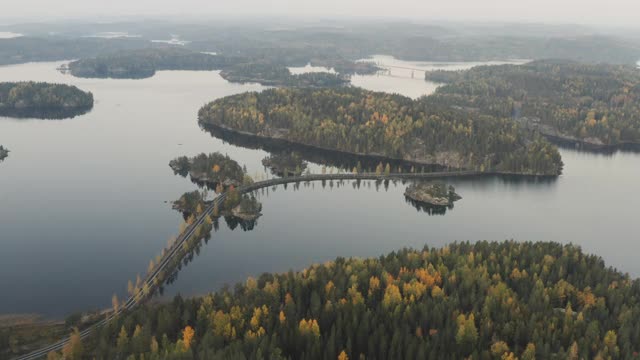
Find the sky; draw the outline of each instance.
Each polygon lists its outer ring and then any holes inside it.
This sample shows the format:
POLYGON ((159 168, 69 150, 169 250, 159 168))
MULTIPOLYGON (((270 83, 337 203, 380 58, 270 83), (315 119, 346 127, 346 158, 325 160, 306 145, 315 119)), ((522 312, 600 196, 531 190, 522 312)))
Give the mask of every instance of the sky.
POLYGON ((394 0, 316 0, 312 1, 306 0, 2 0, 0 17, 7 19, 16 18, 34 20, 87 17, 95 19, 124 16, 222 16, 265 16, 342 17, 384 17, 443 20, 527 22, 591 24, 619 26, 636 25, 640 7, 640 1, 636 0, 394 0))

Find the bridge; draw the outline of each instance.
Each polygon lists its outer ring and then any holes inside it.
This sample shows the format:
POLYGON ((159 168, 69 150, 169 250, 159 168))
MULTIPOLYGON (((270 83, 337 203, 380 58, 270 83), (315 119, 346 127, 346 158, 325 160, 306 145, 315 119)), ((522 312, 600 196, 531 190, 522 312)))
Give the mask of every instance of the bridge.
POLYGON ((376 67, 377 66, 386 70, 386 75, 392 76, 391 75, 391 69, 410 70, 411 72, 411 78, 414 78, 415 72, 421 72, 425 74, 430 70, 423 69, 406 66, 391 65, 380 63, 376 63, 376 67))
MULTIPOLYGON (((211 203, 176 239, 169 249, 165 253, 162 259, 146 276, 142 284, 149 289, 148 293, 140 292, 131 296, 116 311, 109 314, 105 318, 81 331, 80 338, 84 339, 98 329, 111 321, 124 312, 132 309, 146 299, 147 295, 152 293, 161 283, 159 279, 160 273, 168 267, 171 261, 180 254, 183 244, 188 241, 200 226, 213 214, 215 208, 220 208, 226 199, 228 193, 221 193, 211 203)), ((447 171, 445 172, 408 173, 353 173, 331 174, 314 174, 270 179, 241 186, 236 189, 239 194, 247 194, 263 188, 292 183, 299 183, 317 181, 346 180, 374 180, 378 181, 391 180, 418 180, 453 177, 471 177, 481 175, 499 174, 475 171, 447 171)), ((32 360, 44 357, 51 351, 60 351, 70 340, 70 336, 43 348, 18 357, 13 360, 32 360)))

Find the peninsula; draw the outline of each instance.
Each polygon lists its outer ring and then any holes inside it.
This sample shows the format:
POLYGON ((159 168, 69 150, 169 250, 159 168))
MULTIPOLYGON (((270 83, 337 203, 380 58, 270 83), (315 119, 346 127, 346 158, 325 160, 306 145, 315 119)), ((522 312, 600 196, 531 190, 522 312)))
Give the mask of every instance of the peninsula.
POLYGON ((368 156, 374 156, 426 165, 439 165, 447 168, 535 175, 560 175, 562 168, 562 161, 556 148, 544 140, 519 128, 511 119, 487 115, 480 115, 461 110, 457 110, 439 102, 437 98, 427 97, 415 100, 399 95, 374 92, 358 88, 313 89, 307 88, 269 89, 260 93, 252 92, 221 98, 206 105, 199 110, 199 121, 202 126, 213 126, 265 139, 272 139, 314 148, 368 156))

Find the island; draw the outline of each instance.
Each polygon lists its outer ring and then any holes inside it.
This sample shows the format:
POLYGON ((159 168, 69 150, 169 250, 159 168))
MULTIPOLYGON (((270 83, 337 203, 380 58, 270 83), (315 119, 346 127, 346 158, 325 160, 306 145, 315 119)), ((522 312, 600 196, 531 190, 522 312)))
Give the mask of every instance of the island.
POLYGON ((622 146, 630 144, 640 148, 640 84, 640 73, 635 65, 586 64, 563 60, 542 60, 519 65, 479 66, 466 71, 456 72, 439 71, 427 73, 426 80, 448 83, 438 89, 434 97, 440 102, 465 111, 513 119, 522 126, 561 143, 576 144, 593 149, 622 146))
MULTIPOLYGON (((73 76, 87 78, 142 79, 152 77, 157 71, 166 70, 182 70, 205 71, 221 70, 220 75, 227 81, 238 83, 258 83, 269 86, 324 87, 330 87, 343 86, 349 84, 349 77, 344 75, 327 73, 313 73, 293 75, 284 64, 270 60, 251 59, 237 56, 217 55, 198 52, 175 46, 165 46, 126 50, 73 61, 60 69, 70 72, 73 76)), ((364 66, 355 66, 349 70, 368 69, 364 66)))
POLYGON ((404 161, 420 166, 438 165, 446 169, 461 169, 519 174, 556 176, 562 172, 562 162, 557 148, 540 137, 516 126, 511 119, 455 109, 433 97, 425 97, 415 100, 400 95, 375 92, 353 87, 327 89, 293 88, 270 89, 259 93, 251 92, 218 99, 201 108, 198 117, 202 127, 215 127, 267 140, 274 140, 315 149, 404 161))
MULTIPOLYGON (((212 216, 216 218, 223 216, 232 216, 244 221, 253 221, 259 218, 262 214, 262 205, 253 194, 238 194, 236 190, 232 188, 227 193, 228 199, 224 202, 222 207, 215 207, 212 216)), ((172 208, 182 213, 184 218, 188 219, 192 216, 196 216, 202 213, 208 207, 213 203, 207 199, 207 193, 196 190, 194 191, 185 193, 177 200, 172 203, 172 208)))
MULTIPOLYGON (((374 258, 340 258, 311 265, 302 270, 277 273, 265 273, 211 294, 188 298, 177 296, 171 301, 152 302, 116 317, 109 326, 84 338, 75 330, 65 351, 67 358, 224 359, 235 358, 254 359, 440 359, 444 353, 453 359, 561 359, 572 358, 633 359, 640 350, 640 324, 634 314, 640 314, 640 288, 637 281, 606 264, 600 257, 584 253, 579 246, 548 242, 457 242, 440 248, 402 249, 374 258)), ((48 359, 59 359, 59 354, 51 353, 48 359)))
POLYGON ((5 148, 1 145, 0 146, 0 161, 3 161, 8 155, 9 154, 9 150, 5 148))
POLYGON ((233 65, 228 67, 221 71, 220 75, 226 80, 230 82, 241 83, 257 83, 267 86, 315 87, 336 87, 348 85, 350 81, 349 77, 343 75, 324 72, 299 74, 293 75, 286 66, 282 64, 266 62, 247 62, 233 65))
POLYGON ((169 165, 175 173, 185 177, 189 175, 193 182, 202 185, 206 185, 213 189, 225 189, 231 186, 237 187, 250 180, 245 171, 237 162, 231 159, 228 155, 224 155, 218 152, 208 154, 200 154, 191 158, 183 156, 170 161, 169 165))
POLYGON ((279 176, 300 176, 307 168, 308 164, 299 153, 293 152, 282 152, 280 153, 272 154, 266 157, 262 160, 262 164, 267 168, 269 168, 272 174, 279 176))
POLYGON ((74 76, 88 78, 113 78, 120 79, 124 78, 139 79, 151 77, 158 71, 163 70, 217 70, 234 63, 237 59, 233 57, 218 56, 191 51, 180 47, 167 46, 165 47, 124 50, 95 57, 82 59, 70 62, 67 66, 69 72, 74 76))
POLYGON ((446 207, 452 206, 454 202, 463 198, 457 194, 454 187, 441 182, 422 182, 412 184, 406 188, 404 195, 408 198, 416 202, 431 205, 433 206, 446 207))
POLYGON ((39 82, 2 82, 0 85, 0 116, 20 118, 58 119, 71 118, 88 112, 93 106, 93 95, 89 92, 85 92, 74 86, 59 84, 54 84, 39 82))

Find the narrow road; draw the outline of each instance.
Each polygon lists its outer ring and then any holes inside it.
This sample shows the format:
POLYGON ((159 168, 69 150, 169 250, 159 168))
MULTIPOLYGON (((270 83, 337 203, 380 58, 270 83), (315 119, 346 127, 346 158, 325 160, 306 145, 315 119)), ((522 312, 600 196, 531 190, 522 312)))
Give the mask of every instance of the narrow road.
MULTIPOLYGON (((270 179, 238 187, 237 191, 241 194, 249 193, 264 188, 284 184, 317 181, 344 180, 394 180, 429 179, 451 177, 470 177, 490 174, 477 171, 456 171, 452 172, 406 173, 379 174, 371 173, 316 174, 270 179)), ((198 227, 205 222, 206 217, 212 214, 216 205, 220 208, 226 198, 226 192, 217 196, 212 202, 196 219, 193 223, 186 228, 184 232, 179 235, 174 243, 165 253, 164 257, 146 277, 143 282, 143 286, 147 285, 150 294, 161 284, 156 284, 155 280, 159 275, 169 264, 172 259, 179 254, 183 244, 189 240, 198 227)), ((82 340, 92 333, 112 320, 122 313, 133 308, 145 300, 146 296, 141 290, 137 295, 131 296, 120 307, 116 313, 112 313, 104 319, 86 328, 79 333, 82 340)), ((13 360, 32 360, 44 357, 51 351, 60 351, 71 339, 67 337, 59 341, 43 348, 18 357, 13 360)))

